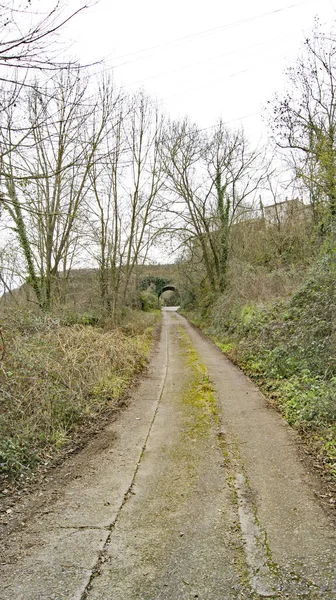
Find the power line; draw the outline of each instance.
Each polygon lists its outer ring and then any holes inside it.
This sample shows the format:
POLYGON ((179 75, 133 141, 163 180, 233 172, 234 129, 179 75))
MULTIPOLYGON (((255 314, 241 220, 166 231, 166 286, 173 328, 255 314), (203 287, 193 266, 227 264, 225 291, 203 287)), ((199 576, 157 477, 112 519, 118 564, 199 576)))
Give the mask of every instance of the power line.
POLYGON ((244 120, 253 116, 256 116, 262 114, 263 111, 259 110, 259 111, 252 113, 250 113, 241 117, 236 117, 238 118, 231 119, 227 121, 224 121, 225 124, 228 124, 237 121, 244 120))
MULTIPOLYGON (((233 78, 245 73, 262 69, 264 69, 264 65, 259 63, 254 66, 244 69, 235 72, 223 77, 216 76, 216 80, 209 83, 204 83, 200 85, 194 86, 184 90, 179 90, 178 92, 161 97, 160 100, 163 100, 177 96, 181 94, 188 94, 192 92, 196 91, 201 88, 207 88, 212 87, 215 85, 219 85, 225 80, 233 78)), ((279 55, 278 57, 274 57, 273 63, 274 65, 274 60, 280 60, 284 58, 284 55, 279 55)))
MULTIPOLYGON (((222 121, 224 125, 225 124, 229 124, 233 122, 244 120, 249 118, 255 116, 262 114, 262 110, 244 115, 240 117, 237 117, 233 119, 222 121)), ((199 131, 207 131, 213 129, 217 127, 217 124, 216 124, 206 127, 200 128, 199 131)))
MULTIPOLYGON (((167 71, 163 71, 142 79, 122 85, 122 89, 143 83, 151 80, 156 79, 165 75, 169 75, 199 65, 212 61, 222 57, 230 56, 237 53, 246 51, 261 46, 270 42, 270 40, 264 40, 264 41, 249 45, 250 46, 242 46, 233 50, 213 56, 207 58, 199 61, 189 63, 189 64, 173 69, 167 71)), ((286 36, 279 36, 271 41, 282 40, 291 37, 291 33, 286 36)))
MULTIPOLYGON (((177 38, 152 46, 141 49, 125 54, 114 57, 113 61, 121 60, 121 59, 151 51, 167 46, 189 40, 208 35, 217 32, 246 23, 252 22, 259 19, 289 10, 310 3, 312 0, 304 0, 304 1, 284 7, 263 13, 260 15, 256 15, 252 17, 248 17, 243 19, 219 26, 177 38)), ((126 65, 141 59, 142 57, 116 65, 111 65, 111 68, 118 68, 126 65)))

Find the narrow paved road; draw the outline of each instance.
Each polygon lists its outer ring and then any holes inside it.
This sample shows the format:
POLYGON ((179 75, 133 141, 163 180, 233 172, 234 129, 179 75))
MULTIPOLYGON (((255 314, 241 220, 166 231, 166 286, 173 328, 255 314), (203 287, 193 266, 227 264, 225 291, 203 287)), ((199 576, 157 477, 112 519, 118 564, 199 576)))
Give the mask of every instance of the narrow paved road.
POLYGON ((73 460, 78 474, 64 488, 59 498, 33 517, 7 541, 1 560, 0 600, 240 600, 264 597, 329 600, 336 597, 335 555, 336 543, 332 522, 314 494, 316 482, 301 461, 294 434, 241 372, 230 364, 215 346, 173 311, 164 310, 161 338, 152 360, 149 372, 134 394, 128 407, 104 433, 106 444, 96 452, 89 447, 73 460))

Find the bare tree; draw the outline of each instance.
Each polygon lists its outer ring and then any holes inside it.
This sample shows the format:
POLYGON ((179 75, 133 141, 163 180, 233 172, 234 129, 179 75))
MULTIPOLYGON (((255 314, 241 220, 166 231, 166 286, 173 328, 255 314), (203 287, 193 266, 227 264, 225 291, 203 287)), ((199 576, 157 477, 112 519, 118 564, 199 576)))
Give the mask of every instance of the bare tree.
POLYGON ((28 112, 27 135, 24 143, 15 144, 15 136, 20 134, 15 126, 15 109, 11 106, 6 112, 7 119, 6 128, 2 128, 2 179, 4 187, 1 199, 2 205, 13 221, 25 260, 30 282, 36 294, 39 305, 47 311, 50 307, 53 281, 58 278, 61 264, 65 272, 68 258, 78 238, 77 226, 82 201, 88 191, 89 175, 105 131, 106 117, 105 107, 96 99, 95 103, 89 102, 86 91, 88 82, 82 80, 79 72, 70 68, 56 76, 47 88, 41 89, 37 86, 26 94, 25 107, 28 112))
POLYGON ((110 105, 108 127, 108 134, 105 141, 105 155, 102 160, 96 162, 90 172, 91 190, 86 202, 90 253, 98 264, 100 289, 100 295, 103 309, 107 310, 110 315, 115 318, 121 278, 121 270, 124 252, 122 244, 122 219, 121 192, 120 188, 123 180, 125 141, 122 134, 125 115, 125 98, 111 86, 107 86, 104 91, 106 100, 110 105))
POLYGON ((131 277, 137 265, 145 262, 153 237, 155 237, 156 205, 163 182, 163 173, 160 150, 162 131, 162 120, 157 109, 149 98, 141 93, 133 98, 129 118, 125 123, 124 132, 129 155, 128 174, 130 182, 127 194, 129 201, 129 215, 125 239, 127 248, 123 270, 124 276, 123 300, 125 301, 131 277))
POLYGON ((170 183, 171 205, 168 209, 177 216, 180 223, 178 227, 183 233, 183 238, 193 252, 200 252, 212 292, 221 291, 225 288, 229 245, 229 232, 232 225, 248 207, 247 202, 253 195, 261 181, 262 175, 259 152, 250 152, 243 131, 231 132, 220 121, 211 135, 207 135, 186 120, 181 123, 171 123, 166 133, 164 148, 164 164, 170 183))
POLYGON ((161 135, 161 119, 156 108, 143 93, 131 98, 116 91, 108 95, 111 105, 109 131, 106 141, 106 152, 104 160, 98 163, 91 173, 91 192, 87 199, 88 219, 93 243, 91 252, 98 263, 102 304, 114 318, 117 311, 118 303, 124 304, 129 302, 130 288, 136 277, 138 265, 145 262, 150 248, 157 231, 158 205, 163 175, 159 150, 161 135))
POLYGON ((289 90, 283 97, 277 96, 272 106, 271 125, 278 146, 289 151, 295 175, 302 181, 309 192, 309 199, 315 208, 322 202, 327 200, 332 218, 336 218, 336 61, 335 34, 332 32, 328 35, 323 32, 317 22, 311 36, 305 40, 303 52, 296 65, 288 70, 289 90))
MULTIPOLYGON (((63 67, 64 63, 57 60, 57 50, 54 45, 58 33, 71 19, 94 3, 90 0, 83 5, 78 3, 76 10, 69 10, 69 4, 59 0, 53 2, 50 8, 41 12, 34 8, 35 0, 5 0, 0 3, 0 67, 8 67, 25 71, 29 69, 40 70, 50 69, 54 70, 63 67)), ((0 80, 6 81, 12 77, 3 76, 0 80)))
POLYGON ((211 245, 210 224, 208 205, 212 190, 212 186, 208 187, 205 183, 205 176, 202 163, 202 158, 206 142, 206 138, 197 127, 185 120, 181 122, 172 122, 166 127, 164 142, 162 149, 164 166, 168 179, 166 186, 167 190, 170 195, 167 204, 167 209, 175 218, 174 230, 183 234, 184 243, 188 243, 193 250, 200 246, 203 261, 211 288, 216 290, 216 283, 211 245))
POLYGON ((220 121, 214 131, 206 150, 205 158, 211 186, 214 186, 216 199, 215 206, 215 213, 217 244, 213 240, 214 256, 220 291, 225 289, 227 281, 227 266, 229 250, 229 237, 231 226, 246 213, 251 214, 251 200, 259 187, 265 175, 264 163, 262 153, 257 150, 251 151, 242 129, 232 132, 220 121))

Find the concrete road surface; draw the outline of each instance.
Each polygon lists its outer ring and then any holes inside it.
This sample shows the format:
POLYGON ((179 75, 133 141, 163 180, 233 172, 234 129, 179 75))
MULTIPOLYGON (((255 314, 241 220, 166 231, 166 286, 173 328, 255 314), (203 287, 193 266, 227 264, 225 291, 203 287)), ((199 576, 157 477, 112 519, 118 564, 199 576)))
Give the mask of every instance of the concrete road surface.
POLYGON ((336 598, 335 556, 336 548, 335 532, 330 515, 325 512, 314 492, 319 483, 306 469, 300 457, 295 435, 249 380, 227 360, 215 346, 173 310, 164 310, 161 339, 153 354, 149 371, 132 396, 129 406, 102 434, 106 442, 97 450, 94 442, 71 461, 75 475, 63 488, 57 499, 46 504, 6 541, 1 558, 0 600, 241 600, 267 597, 296 599, 311 598, 327 600, 336 598))

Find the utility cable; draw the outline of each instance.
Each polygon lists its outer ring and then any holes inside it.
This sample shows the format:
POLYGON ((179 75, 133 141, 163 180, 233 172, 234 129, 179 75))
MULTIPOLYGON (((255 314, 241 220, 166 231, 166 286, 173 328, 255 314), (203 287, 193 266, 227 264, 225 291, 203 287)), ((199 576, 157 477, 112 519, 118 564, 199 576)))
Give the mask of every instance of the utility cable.
MULTIPOLYGON (((264 40, 264 41, 255 43, 248 46, 237 48, 233 50, 203 59, 199 61, 193 62, 167 71, 163 71, 142 79, 122 85, 121 88, 122 89, 143 83, 163 76, 168 75, 184 70, 189 69, 196 66, 210 62, 222 57, 231 56, 235 54, 240 52, 244 52, 263 45, 269 43, 271 40, 264 40)), ((291 34, 285 36, 279 36, 271 41, 282 40, 291 37, 291 34)))
MULTIPOLYGON (((181 94, 187 94, 198 91, 197 90, 216 86, 221 84, 224 80, 233 78, 238 76, 242 74, 261 69, 264 69, 264 65, 256 64, 256 65, 243 69, 222 77, 218 81, 218 76, 214 82, 213 78, 212 81, 208 83, 206 82, 201 84, 184 90, 180 90, 177 92, 159 98, 162 102, 168 98, 172 98, 181 94)), ((280 55, 273 60, 279 60, 284 58, 284 55, 280 55)))
MULTIPOLYGON (((204 36, 246 23, 252 22, 256 20, 289 10, 309 3, 313 0, 304 0, 304 1, 270 11, 261 14, 246 18, 226 24, 191 34, 155 45, 151 46, 118 56, 113 59, 115 61, 132 56, 155 50, 163 47, 204 36)), ((125 62, 119 65, 111 65, 111 68, 117 68, 141 59, 142 57, 125 62)))

